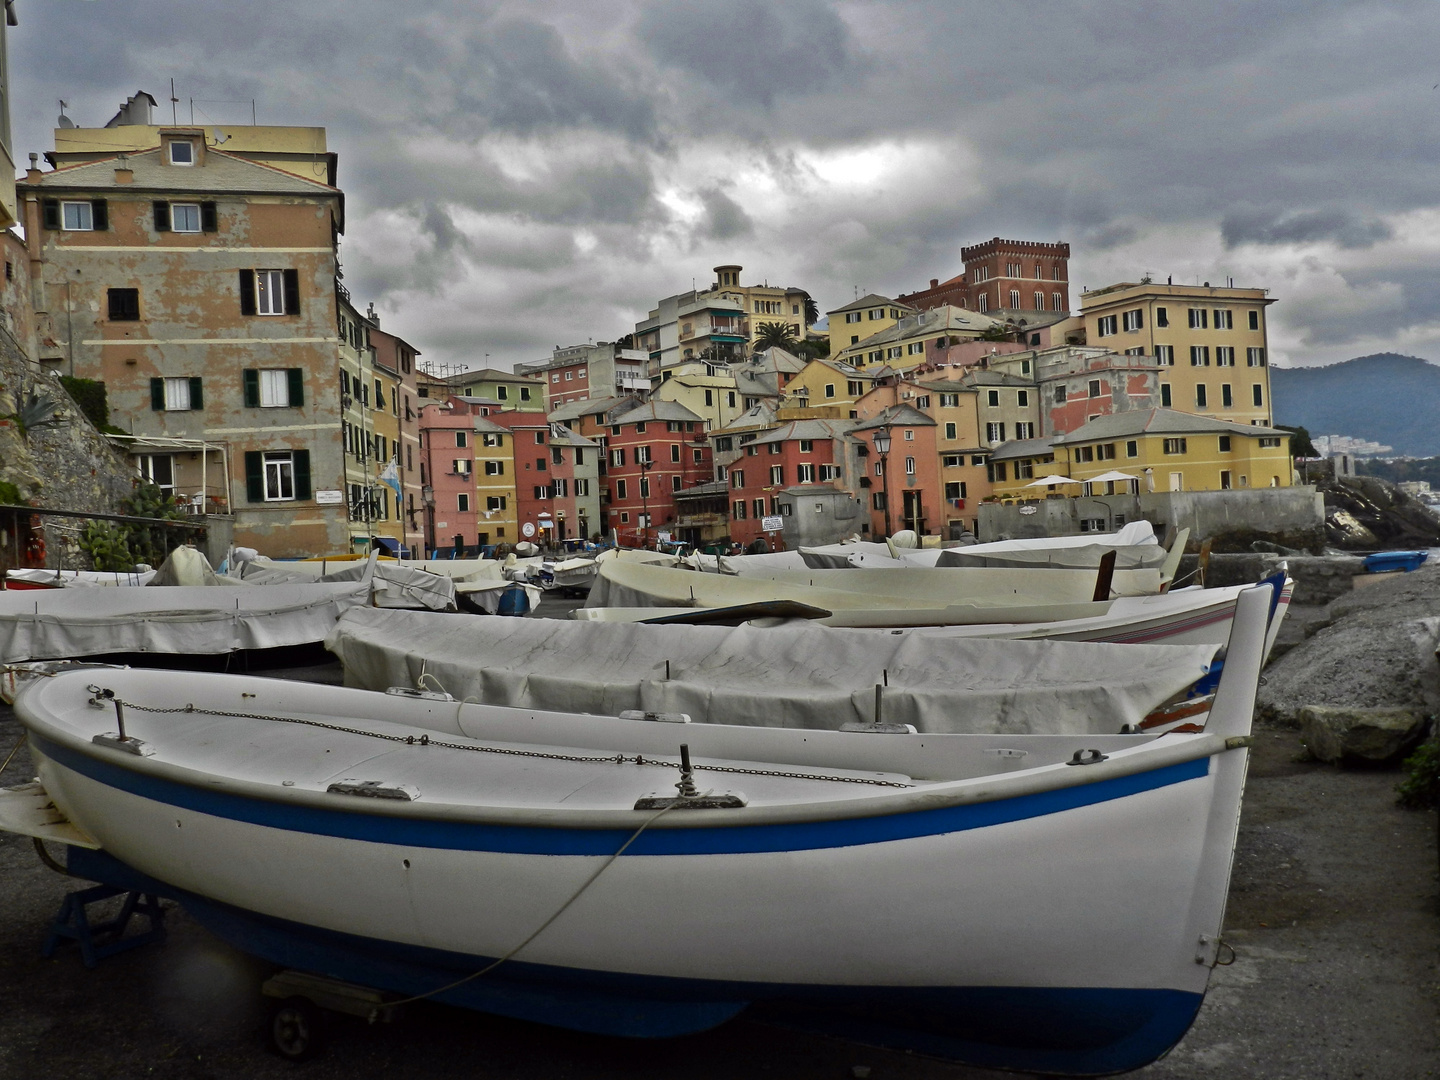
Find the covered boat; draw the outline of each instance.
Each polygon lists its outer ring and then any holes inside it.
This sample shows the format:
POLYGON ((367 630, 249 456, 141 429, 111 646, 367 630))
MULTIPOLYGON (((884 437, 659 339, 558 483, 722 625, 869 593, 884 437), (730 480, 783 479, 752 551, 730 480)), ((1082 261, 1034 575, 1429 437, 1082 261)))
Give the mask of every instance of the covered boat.
POLYGON ((217 675, 86 671, 33 682, 18 699, 45 791, 69 822, 73 870, 174 897, 218 935, 273 962, 388 991, 589 1031, 660 1037, 711 1028, 748 1007, 809 1027, 986 1066, 1087 1076, 1141 1067, 1174 1046, 1197 1015, 1218 950, 1271 590, 1241 594, 1224 674, 1203 730, 1168 734, 914 735, 898 724, 856 731, 789 730, 552 713, 217 675))

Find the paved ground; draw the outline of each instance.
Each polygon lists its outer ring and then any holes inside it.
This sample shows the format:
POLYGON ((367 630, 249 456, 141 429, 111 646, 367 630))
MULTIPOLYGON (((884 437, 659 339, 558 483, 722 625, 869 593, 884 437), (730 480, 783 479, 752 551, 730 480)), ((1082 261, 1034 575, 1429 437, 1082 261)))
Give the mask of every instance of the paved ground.
MULTIPOLYGON (((88 972, 70 949, 47 961, 39 956, 47 925, 71 882, 42 867, 27 840, 0 836, 0 1078, 87 1080, 134 1078, 240 1080, 304 1076, 313 1080, 382 1076, 445 1080, 610 1080, 729 1080, 748 1077, 845 1078, 867 1065, 874 1080, 990 1080, 998 1075, 768 1028, 741 1018, 710 1034, 664 1043, 640 1043, 571 1034, 437 1006, 416 1006, 400 1023, 384 1027, 342 1018, 325 1057, 296 1069, 265 1051, 258 986, 269 970, 214 939, 176 911, 169 941, 115 957, 88 972)), ((1265 730, 1256 751, 1244 811, 1226 935, 1238 952, 1235 964, 1217 970, 1196 1027, 1167 1059, 1135 1075, 1149 1080, 1370 1078, 1392 1080, 1440 1076, 1440 911, 1438 907, 1435 817, 1394 808, 1394 773, 1346 772, 1297 760, 1302 752, 1295 732, 1265 730)), ((13 745, 19 729, 7 710, 0 711, 0 748, 13 745)), ((0 781, 17 784, 29 776, 23 754, 0 781)))

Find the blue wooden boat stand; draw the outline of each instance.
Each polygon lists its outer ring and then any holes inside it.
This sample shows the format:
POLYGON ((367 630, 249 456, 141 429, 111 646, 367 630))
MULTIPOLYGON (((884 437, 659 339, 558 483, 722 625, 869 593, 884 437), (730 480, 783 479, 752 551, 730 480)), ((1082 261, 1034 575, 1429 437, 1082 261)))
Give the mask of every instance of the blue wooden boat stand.
POLYGON ((67 940, 78 943, 84 966, 94 968, 100 960, 126 950, 165 939, 164 909, 156 895, 103 884, 68 893, 53 921, 42 954, 48 958, 67 940), (125 897, 118 915, 92 924, 87 908, 93 904, 100 903, 121 895, 125 897), (126 937, 125 933, 132 918, 138 915, 148 920, 149 929, 126 937))

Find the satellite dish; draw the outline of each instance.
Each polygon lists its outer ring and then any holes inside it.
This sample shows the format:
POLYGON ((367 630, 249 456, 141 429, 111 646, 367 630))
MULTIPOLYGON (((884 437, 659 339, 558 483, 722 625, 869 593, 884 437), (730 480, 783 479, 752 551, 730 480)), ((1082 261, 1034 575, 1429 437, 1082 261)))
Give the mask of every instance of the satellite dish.
POLYGON ((57 120, 57 127, 64 129, 71 129, 76 127, 73 121, 62 113, 57 120))
POLYGON ((230 137, 219 128, 215 128, 214 131, 215 145, 220 145, 227 141, 230 137))

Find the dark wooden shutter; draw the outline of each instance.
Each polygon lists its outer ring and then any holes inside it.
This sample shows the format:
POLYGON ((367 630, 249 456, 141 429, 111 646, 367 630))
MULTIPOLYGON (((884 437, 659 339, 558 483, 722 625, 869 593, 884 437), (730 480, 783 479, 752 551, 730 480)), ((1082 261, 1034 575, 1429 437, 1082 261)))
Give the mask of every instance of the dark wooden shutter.
POLYGON ((308 500, 312 498, 311 483, 310 452, 303 449, 293 451, 295 497, 299 500, 308 500))
POLYGON ((244 369, 242 373, 243 379, 243 403, 245 407, 255 408, 260 406, 259 373, 257 369, 244 369))
POLYGON ((264 502, 264 469, 262 451, 245 451, 244 458, 247 492, 247 499, 251 502, 264 502))
POLYGON ((42 200, 43 227, 48 230, 59 230, 61 226, 60 207, 58 199, 48 198, 42 200))
POLYGON ((299 315, 301 310, 298 271, 294 269, 285 269, 283 273, 284 287, 284 313, 288 315, 299 315))
POLYGON ((201 223, 203 232, 214 233, 218 231, 218 223, 217 204, 213 202, 202 202, 201 207, 201 223))
POLYGON ((190 377, 189 381, 190 393, 190 406, 192 410, 202 410, 204 406, 202 382, 202 377, 190 377))
POLYGON ((168 232, 171 228, 170 204, 166 201, 153 201, 153 223, 155 232, 168 232))
POLYGON ((294 407, 302 407, 304 403, 304 368, 291 368, 287 370, 289 406, 294 407))
POLYGON ((108 208, 106 200, 92 200, 92 229, 96 231, 108 231, 108 208))
POLYGON ((255 281, 255 274, 253 270, 243 268, 239 273, 239 286, 240 314, 252 316, 256 314, 255 281))
POLYGON ((165 411, 165 391, 163 378, 150 378, 151 409, 158 411, 165 411))

